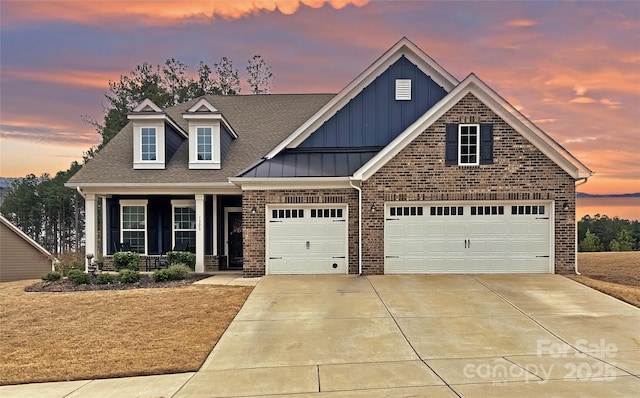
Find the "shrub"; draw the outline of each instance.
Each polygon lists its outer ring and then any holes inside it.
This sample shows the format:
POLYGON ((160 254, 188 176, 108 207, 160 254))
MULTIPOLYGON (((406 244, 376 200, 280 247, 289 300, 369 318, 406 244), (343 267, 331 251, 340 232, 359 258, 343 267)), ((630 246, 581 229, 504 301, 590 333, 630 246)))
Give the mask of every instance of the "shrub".
POLYGON ((108 273, 103 273, 96 276, 96 283, 99 284, 110 284, 114 282, 114 279, 112 275, 108 273))
POLYGON ((173 251, 167 253, 167 260, 169 265, 180 264, 186 264, 191 270, 195 270, 195 263, 196 259, 195 254, 187 251, 173 251))
POLYGON ((161 270, 156 270, 152 275, 152 280, 155 282, 162 282, 171 280, 171 274, 169 270, 170 269, 159 269, 161 270))
POLYGON ((118 271, 122 270, 127 269, 134 271, 138 271, 139 267, 140 257, 138 253, 132 252, 119 252, 114 254, 113 258, 113 262, 114 268, 118 271))
POLYGON ((124 269, 119 272, 119 277, 121 282, 124 283, 135 283, 139 281, 140 279, 140 272, 129 269, 124 269))
POLYGON ((91 283, 91 279, 90 275, 81 270, 71 270, 69 273, 68 277, 70 281, 77 285, 82 284, 89 284, 91 283))
POLYGON ((183 280, 189 278, 192 269, 186 265, 184 264, 173 264, 175 265, 171 265, 168 269, 170 272, 172 276, 172 280, 183 280))
POLYGON ((183 280, 188 278, 190 274, 191 270, 189 267, 183 264, 175 264, 166 269, 157 270, 152 274, 152 278, 154 282, 160 282, 176 280, 183 280))
POLYGON ((62 276, 60 272, 56 271, 50 271, 41 277, 42 280, 47 281, 55 281, 60 280, 62 276))
POLYGON ((72 259, 72 260, 60 262, 60 263, 56 265, 56 270, 64 277, 69 276, 71 271, 76 270, 84 271, 84 263, 76 259, 72 259))

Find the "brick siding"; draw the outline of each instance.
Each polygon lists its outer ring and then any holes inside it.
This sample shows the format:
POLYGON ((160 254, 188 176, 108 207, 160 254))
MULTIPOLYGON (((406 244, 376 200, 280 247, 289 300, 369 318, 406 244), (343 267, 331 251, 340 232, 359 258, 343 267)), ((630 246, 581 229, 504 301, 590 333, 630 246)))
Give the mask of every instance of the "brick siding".
POLYGON ((574 272, 575 252, 575 180, 470 93, 460 101, 362 185, 363 195, 363 274, 381 274, 384 270, 384 202, 403 201, 446 201, 450 200, 473 201, 536 200, 545 201, 555 201, 555 269, 557 273, 567 274, 574 272), (494 127, 494 163, 489 165, 471 166, 445 166, 445 127, 446 123, 492 123, 494 127), (564 202, 570 204, 567 212, 562 209, 564 202), (369 210, 373 204, 379 210, 373 213, 369 210))
POLYGON ((281 204, 348 204, 348 269, 351 274, 358 272, 358 196, 357 191, 350 189, 330 189, 328 190, 285 190, 263 191, 243 191, 243 239, 244 277, 250 277, 261 276, 265 274, 265 258, 266 254, 265 247, 265 216, 266 205, 281 204), (255 206, 256 213, 252 215, 252 210, 255 206))

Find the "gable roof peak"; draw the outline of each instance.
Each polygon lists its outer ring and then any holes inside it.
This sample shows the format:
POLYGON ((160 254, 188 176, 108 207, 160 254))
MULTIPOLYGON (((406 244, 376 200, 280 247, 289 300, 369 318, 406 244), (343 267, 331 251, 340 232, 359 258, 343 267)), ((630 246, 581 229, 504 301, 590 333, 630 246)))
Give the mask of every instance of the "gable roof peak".
POLYGON ((295 148, 335 113, 360 93, 380 75, 403 56, 417 67, 447 92, 453 90, 460 82, 406 37, 403 37, 344 88, 322 108, 275 148, 265 156, 269 160, 287 148, 295 148))
POLYGON ((150 112, 163 113, 163 110, 154 103, 151 99, 147 98, 141 102, 138 106, 133 109, 133 112, 150 112))
POLYGON ((205 98, 201 98, 201 99, 197 101, 194 105, 187 110, 188 113, 204 113, 202 112, 213 113, 218 112, 218 110, 205 98))

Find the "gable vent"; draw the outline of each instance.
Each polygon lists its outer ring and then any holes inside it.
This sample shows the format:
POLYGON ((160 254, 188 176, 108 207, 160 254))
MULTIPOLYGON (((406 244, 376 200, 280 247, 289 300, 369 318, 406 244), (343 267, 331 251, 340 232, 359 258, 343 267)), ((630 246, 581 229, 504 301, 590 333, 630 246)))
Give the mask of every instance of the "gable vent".
POLYGON ((395 100, 411 100, 411 79, 396 79, 395 84, 396 82, 395 100))

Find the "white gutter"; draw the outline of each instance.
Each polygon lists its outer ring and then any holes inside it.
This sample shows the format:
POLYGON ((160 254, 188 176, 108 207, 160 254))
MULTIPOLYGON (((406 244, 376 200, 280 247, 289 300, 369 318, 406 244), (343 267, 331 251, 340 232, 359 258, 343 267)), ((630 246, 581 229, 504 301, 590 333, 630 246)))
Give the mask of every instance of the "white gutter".
MULTIPOLYGON (((577 223, 577 219, 575 222, 576 226, 575 231, 575 256, 574 271, 576 275, 581 275, 579 271, 578 270, 578 244, 579 246, 578 237, 578 230, 577 223)), ((588 181, 588 177, 586 177, 580 180, 583 180, 580 182, 576 181, 575 187, 577 187, 584 184, 588 181)))
POLYGON ((349 181, 350 186, 358 191, 359 196, 358 201, 359 205, 358 206, 358 226, 359 230, 358 237, 358 274, 362 276, 362 192, 361 188, 353 184, 353 180, 350 176, 349 181))

